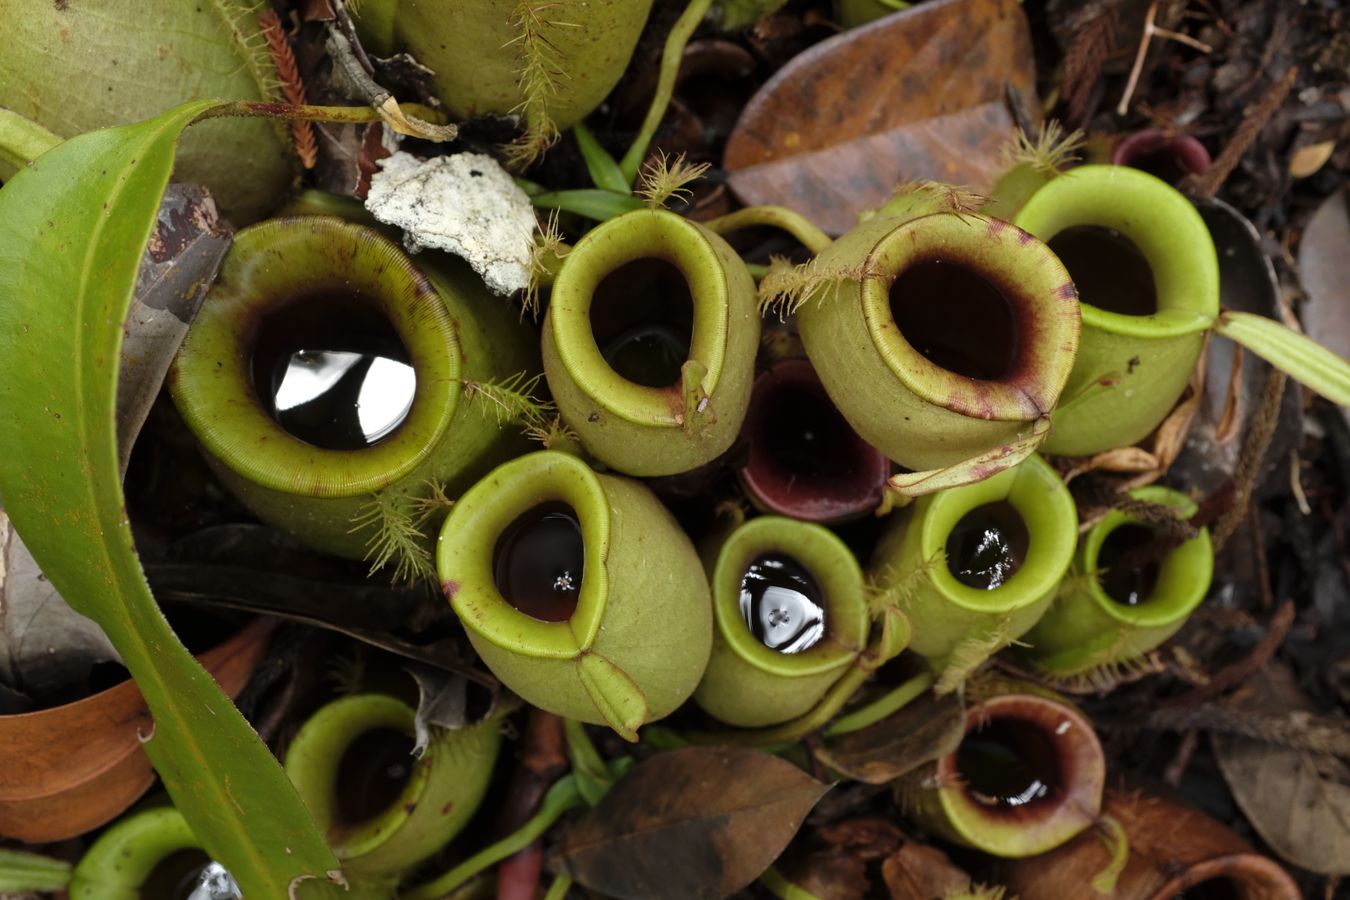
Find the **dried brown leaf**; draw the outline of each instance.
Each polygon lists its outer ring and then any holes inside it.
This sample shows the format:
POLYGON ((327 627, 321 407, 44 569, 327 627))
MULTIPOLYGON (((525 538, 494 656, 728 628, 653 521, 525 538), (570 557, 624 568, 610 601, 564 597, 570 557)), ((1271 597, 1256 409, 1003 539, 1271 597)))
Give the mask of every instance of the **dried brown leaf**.
MULTIPOLYGON (((1267 844, 1287 861, 1308 870, 1329 875, 1350 875, 1350 768, 1337 759, 1235 735, 1215 734, 1211 737, 1218 763, 1239 807, 1267 844)), ((1236 708, 1257 711, 1307 710, 1310 704, 1298 688, 1288 667, 1270 662, 1251 678, 1246 689, 1233 697, 1236 708)))
POLYGON ((1034 67, 1028 26, 1017 0, 932 0, 926 3, 833 37, 792 58, 748 104, 727 143, 724 162, 732 189, 745 204, 780 204, 798 210, 831 234, 841 234, 856 223, 859 213, 886 201, 897 183, 928 179, 988 190, 1000 173, 1002 148, 1018 132, 1005 100, 1010 90, 1034 101, 1034 67))
POLYGON ((931 761, 954 751, 965 733, 965 714, 961 700, 954 692, 939 697, 930 693, 922 696, 876 724, 832 741, 827 747, 817 750, 816 755, 826 765, 853 779, 872 784, 886 784, 931 761))
POLYGON ((829 788, 778 757, 744 748, 692 747, 660 753, 639 765, 606 794, 603 800, 566 832, 551 859, 552 866, 588 888, 612 897, 651 900, 724 897, 741 889, 761 874, 794 836, 808 812, 829 788))

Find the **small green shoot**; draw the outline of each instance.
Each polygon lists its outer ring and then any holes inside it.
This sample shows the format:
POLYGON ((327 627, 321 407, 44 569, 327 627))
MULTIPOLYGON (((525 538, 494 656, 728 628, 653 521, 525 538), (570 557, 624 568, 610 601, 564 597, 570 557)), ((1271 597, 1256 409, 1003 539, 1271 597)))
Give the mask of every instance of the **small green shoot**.
POLYGON ((522 370, 499 382, 481 382, 467 379, 462 382, 465 397, 476 404, 484 416, 493 415, 498 425, 513 423, 525 429, 547 425, 554 408, 551 402, 538 400, 534 395, 542 379, 542 374, 528 375, 522 370))

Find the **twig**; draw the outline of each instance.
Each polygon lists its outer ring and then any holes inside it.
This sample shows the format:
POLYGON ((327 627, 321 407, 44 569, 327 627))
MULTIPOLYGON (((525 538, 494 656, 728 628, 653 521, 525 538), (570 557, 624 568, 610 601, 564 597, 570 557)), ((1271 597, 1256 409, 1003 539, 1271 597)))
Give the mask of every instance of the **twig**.
POLYGON ((1279 81, 1271 87, 1247 113, 1231 139, 1202 177, 1189 176, 1185 185, 1197 197, 1212 198, 1238 164, 1274 114, 1281 106, 1297 79, 1298 67, 1290 67, 1279 81))
POLYGON ((1214 49, 1206 44, 1187 35, 1156 26, 1155 21, 1159 0, 1153 0, 1147 10, 1140 44, 1124 92, 1116 110, 1117 115, 1124 116, 1128 110, 1129 104, 1141 74, 1148 48, 1154 36, 1176 41, 1206 53, 1211 53, 1214 49))
POLYGON ((1232 480, 1235 490, 1233 506, 1218 517, 1212 530, 1215 553, 1220 550, 1245 516, 1256 487, 1260 468, 1279 421, 1280 408, 1288 376, 1282 371, 1272 367, 1267 376, 1260 401, 1249 421, 1248 429, 1240 449, 1232 480))
POLYGON ((1295 610, 1292 600, 1286 599, 1273 616, 1268 626, 1266 634, 1246 657, 1220 670, 1205 683, 1182 695, 1163 701, 1164 708, 1178 708, 1195 706, 1239 685, 1269 661, 1282 643, 1294 620, 1295 610))
POLYGON ((1167 783, 1175 788, 1179 787, 1194 752, 1198 745, 1198 731, 1192 729, 1184 732, 1181 742, 1172 761, 1165 770, 1164 778, 1167 783))

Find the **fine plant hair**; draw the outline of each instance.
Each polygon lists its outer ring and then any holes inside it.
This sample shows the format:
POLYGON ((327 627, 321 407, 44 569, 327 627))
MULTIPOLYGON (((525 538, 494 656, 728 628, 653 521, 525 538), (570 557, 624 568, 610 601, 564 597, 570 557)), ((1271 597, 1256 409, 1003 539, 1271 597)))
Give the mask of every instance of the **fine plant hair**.
POLYGON ((412 500, 405 495, 383 491, 372 495, 371 499, 361 506, 351 520, 350 534, 369 528, 373 531, 367 541, 365 559, 370 564, 369 575, 393 564, 392 582, 412 584, 432 580, 436 573, 426 538, 419 525, 427 519, 425 511, 417 508, 412 500))
POLYGON ((266 34, 259 18, 272 9, 267 0, 208 0, 207 4, 227 31, 264 101, 280 101, 284 99, 282 83, 269 48, 266 34))
POLYGON ((446 492, 445 485, 437 481, 428 480, 424 483, 427 489, 427 494, 412 498, 410 502, 411 509, 415 513, 414 524, 420 531, 429 521, 440 513, 448 511, 454 506, 455 500, 449 497, 446 492))
POLYGON ((927 194, 935 205, 933 212, 946 212, 958 215, 969 213, 976 213, 991 202, 990 197, 964 187, 931 180, 922 180, 902 183, 892 191, 892 200, 916 193, 927 194))
POLYGON ((882 582, 890 580, 894 570, 890 566, 882 575, 870 577, 864 589, 870 615, 875 619, 890 609, 896 609, 907 613, 919 590, 931 581, 932 573, 948 563, 944 549, 938 548, 934 554, 905 576, 883 586, 882 582))
POLYGON ((687 203, 692 197, 692 191, 686 186, 703 177, 710 167, 709 163, 694 164, 687 161, 684 152, 671 159, 664 151, 660 151, 642 166, 634 194, 643 200, 649 208, 664 208, 673 198, 687 203))
POLYGON ((1032 139, 1024 131, 1020 131, 1002 150, 1002 165, 1006 169, 1025 164, 1038 171, 1048 175, 1058 174, 1064 165, 1079 158, 1076 153, 1084 144, 1084 133, 1078 130, 1065 134, 1063 127, 1057 120, 1049 120, 1043 123, 1036 137, 1032 139))
POLYGON ((518 0, 508 19, 515 35, 505 46, 516 46, 517 82, 522 99, 512 112, 521 117, 525 127, 518 139, 502 148, 509 168, 519 171, 526 168, 555 143, 561 134, 548 111, 548 105, 558 95, 561 83, 568 78, 561 53, 544 30, 578 27, 574 24, 549 18, 550 14, 564 6, 559 0, 518 0))
POLYGON ((544 423, 537 422, 529 425, 524 429, 524 435, 528 438, 538 442, 546 449, 557 449, 569 452, 580 446, 580 436, 569 426, 564 422, 560 414, 555 414, 544 423))
POLYGON ((772 256, 768 270, 757 288, 761 315, 766 316, 772 313, 784 320, 794 314, 807 302, 837 302, 842 289, 851 283, 860 283, 870 278, 881 278, 882 273, 869 258, 855 265, 844 266, 825 264, 817 257, 797 266, 784 257, 772 256))
POLYGON ((537 322, 541 307, 541 293, 544 285, 551 281, 557 265, 570 251, 563 238, 558 222, 559 211, 553 209, 540 225, 533 242, 529 264, 529 282, 521 296, 522 316, 528 314, 537 322))
POLYGON ((1133 683, 1147 676, 1167 671, 1166 665, 1156 651, 1139 656, 1109 657, 1077 672, 1050 672, 1033 663, 1036 676, 1048 686, 1063 693, 1079 695, 1108 693, 1125 684, 1133 683))
MULTIPOLYGON (((278 76, 281 90, 287 102, 293 105, 303 105, 308 102, 304 83, 299 67, 280 19, 274 10, 269 9, 257 19, 278 76)), ((296 119, 290 123, 290 132, 297 155, 306 169, 312 169, 317 165, 318 149, 314 128, 311 122, 296 119)))
POLYGON ((1007 895, 1005 886, 997 885, 986 885, 979 883, 971 882, 965 888, 944 892, 939 900, 1015 900, 1017 898, 1007 895))
POLYGON ((994 654, 1006 647, 1016 644, 1026 646, 1015 640, 1011 633, 1013 617, 1006 615, 999 618, 993 627, 965 638, 951 651, 947 663, 933 688, 936 695, 944 695, 959 689, 973 673, 986 663, 994 654))
POLYGON ((464 396, 476 405, 484 416, 493 416, 498 425, 515 424, 527 431, 533 428, 548 427, 550 418, 556 412, 551 402, 537 399, 535 393, 542 379, 542 374, 530 376, 522 370, 500 381, 478 381, 466 379, 462 381, 464 396))

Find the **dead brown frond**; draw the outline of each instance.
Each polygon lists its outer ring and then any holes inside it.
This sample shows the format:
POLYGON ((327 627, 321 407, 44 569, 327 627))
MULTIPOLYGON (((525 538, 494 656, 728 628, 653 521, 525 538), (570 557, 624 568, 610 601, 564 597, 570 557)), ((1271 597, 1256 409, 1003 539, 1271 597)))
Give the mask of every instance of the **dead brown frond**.
MULTIPOLYGON (((258 16, 258 23, 277 73, 281 90, 287 102, 292 105, 306 105, 308 101, 303 80, 280 19, 276 12, 270 9, 258 16)), ((317 162, 317 142, 312 123, 300 120, 290 121, 290 130, 297 154, 306 170, 314 168, 317 162)))

